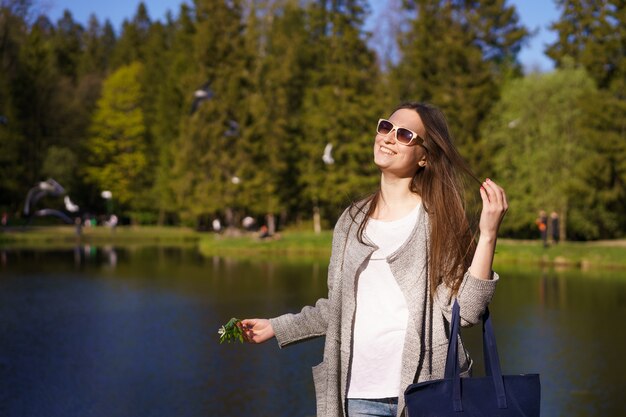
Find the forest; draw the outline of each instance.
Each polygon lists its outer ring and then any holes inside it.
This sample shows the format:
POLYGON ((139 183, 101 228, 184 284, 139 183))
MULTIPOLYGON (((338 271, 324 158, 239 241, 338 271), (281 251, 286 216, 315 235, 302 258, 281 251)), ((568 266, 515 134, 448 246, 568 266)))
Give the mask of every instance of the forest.
MULTIPOLYGON (((521 23, 515 7, 504 0, 404 0, 388 11, 388 24, 377 33, 364 29, 370 6, 366 0, 195 0, 170 12, 164 20, 152 20, 144 3, 117 29, 93 15, 85 25, 76 21, 68 10, 54 23, 28 0, 2 0, 0 10, 0 211, 7 214, 9 225, 25 222, 24 203, 28 190, 50 177, 59 183, 83 216, 117 213, 123 223, 173 225, 207 228, 216 217, 227 225, 237 225, 247 216, 282 227, 318 220, 329 229, 346 206, 376 190, 380 176, 371 158, 376 122, 404 101, 429 102, 443 109, 456 143, 478 178, 490 177, 506 188, 510 209, 500 231, 509 238, 535 237, 537 211, 558 212, 561 218, 563 239, 584 240, 623 238, 626 233, 626 3, 622 0, 556 0, 560 15, 550 28, 558 37, 545 51, 556 66, 552 72, 524 71, 517 57, 532 32, 521 23), (387 46, 369 41, 374 36, 384 36, 387 46)), ((62 209, 61 197, 40 203, 62 209)))

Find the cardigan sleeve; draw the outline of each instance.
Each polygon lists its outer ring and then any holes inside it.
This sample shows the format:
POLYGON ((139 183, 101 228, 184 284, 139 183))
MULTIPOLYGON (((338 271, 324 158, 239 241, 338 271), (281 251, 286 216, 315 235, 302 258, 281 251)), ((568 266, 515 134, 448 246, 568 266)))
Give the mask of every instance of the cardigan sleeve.
POLYGON ((340 273, 346 237, 346 231, 344 230, 346 211, 342 214, 335 227, 333 234, 332 248, 330 261, 328 269, 328 277, 327 281, 328 289, 328 297, 318 299, 314 306, 305 306, 299 313, 293 314, 289 313, 270 319, 275 335, 277 342, 281 348, 287 345, 312 338, 325 335, 328 326, 329 312, 332 300, 333 287, 337 278, 340 273))
MULTIPOLYGON (((456 297, 460 305, 461 325, 464 327, 468 327, 480 322, 485 309, 492 300, 499 277, 497 273, 492 271, 492 275, 491 279, 482 279, 472 276, 468 270, 464 275, 463 279, 456 297)), ((451 321, 451 312, 454 299, 451 295, 450 288, 443 283, 436 289, 434 300, 440 308, 447 320, 451 321)))

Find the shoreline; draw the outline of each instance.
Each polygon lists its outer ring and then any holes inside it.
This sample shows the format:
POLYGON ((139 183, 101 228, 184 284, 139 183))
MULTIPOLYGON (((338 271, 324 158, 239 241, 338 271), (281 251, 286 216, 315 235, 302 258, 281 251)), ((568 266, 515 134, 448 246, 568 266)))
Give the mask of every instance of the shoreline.
MULTIPOLYGON (((125 246, 146 245, 169 246, 196 246, 203 256, 225 256, 237 258, 266 258, 297 257, 329 259, 332 241, 332 231, 326 230, 317 235, 308 231, 283 231, 270 238, 259 239, 255 233, 241 233, 237 236, 220 235, 210 232, 202 232, 182 227, 136 226, 117 227, 114 231, 105 227, 84 228, 79 237, 74 226, 57 226, 53 227, 42 227, 3 229, 0 233, 0 250, 23 249, 43 250, 47 249, 70 248, 79 245, 125 246)), ((595 268, 610 269, 626 269, 626 240, 581 242, 564 242, 544 248, 540 240, 519 240, 500 238, 497 242, 495 264, 519 264, 573 268, 584 270, 595 268)))

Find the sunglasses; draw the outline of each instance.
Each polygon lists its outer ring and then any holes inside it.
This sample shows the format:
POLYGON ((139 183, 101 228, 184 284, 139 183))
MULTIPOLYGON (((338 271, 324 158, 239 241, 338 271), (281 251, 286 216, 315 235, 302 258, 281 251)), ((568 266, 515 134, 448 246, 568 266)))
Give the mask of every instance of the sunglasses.
POLYGON ((377 126, 377 133, 383 135, 387 135, 391 132, 395 130, 395 140, 401 144, 408 146, 412 144, 414 140, 419 140, 421 145, 424 141, 418 134, 411 130, 402 127, 398 127, 388 120, 384 119, 379 119, 377 126))

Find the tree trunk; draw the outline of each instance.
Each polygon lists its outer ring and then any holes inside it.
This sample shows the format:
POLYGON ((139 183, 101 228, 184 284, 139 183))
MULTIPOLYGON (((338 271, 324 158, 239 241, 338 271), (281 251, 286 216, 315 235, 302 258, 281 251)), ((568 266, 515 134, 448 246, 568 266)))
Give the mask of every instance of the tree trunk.
POLYGON ((266 220, 268 229, 268 233, 270 236, 274 235, 276 231, 275 220, 275 215, 272 213, 268 213, 266 216, 266 220))
POLYGON ((234 215, 233 210, 229 207, 228 206, 225 210, 225 217, 226 227, 232 227, 233 225, 234 215))

